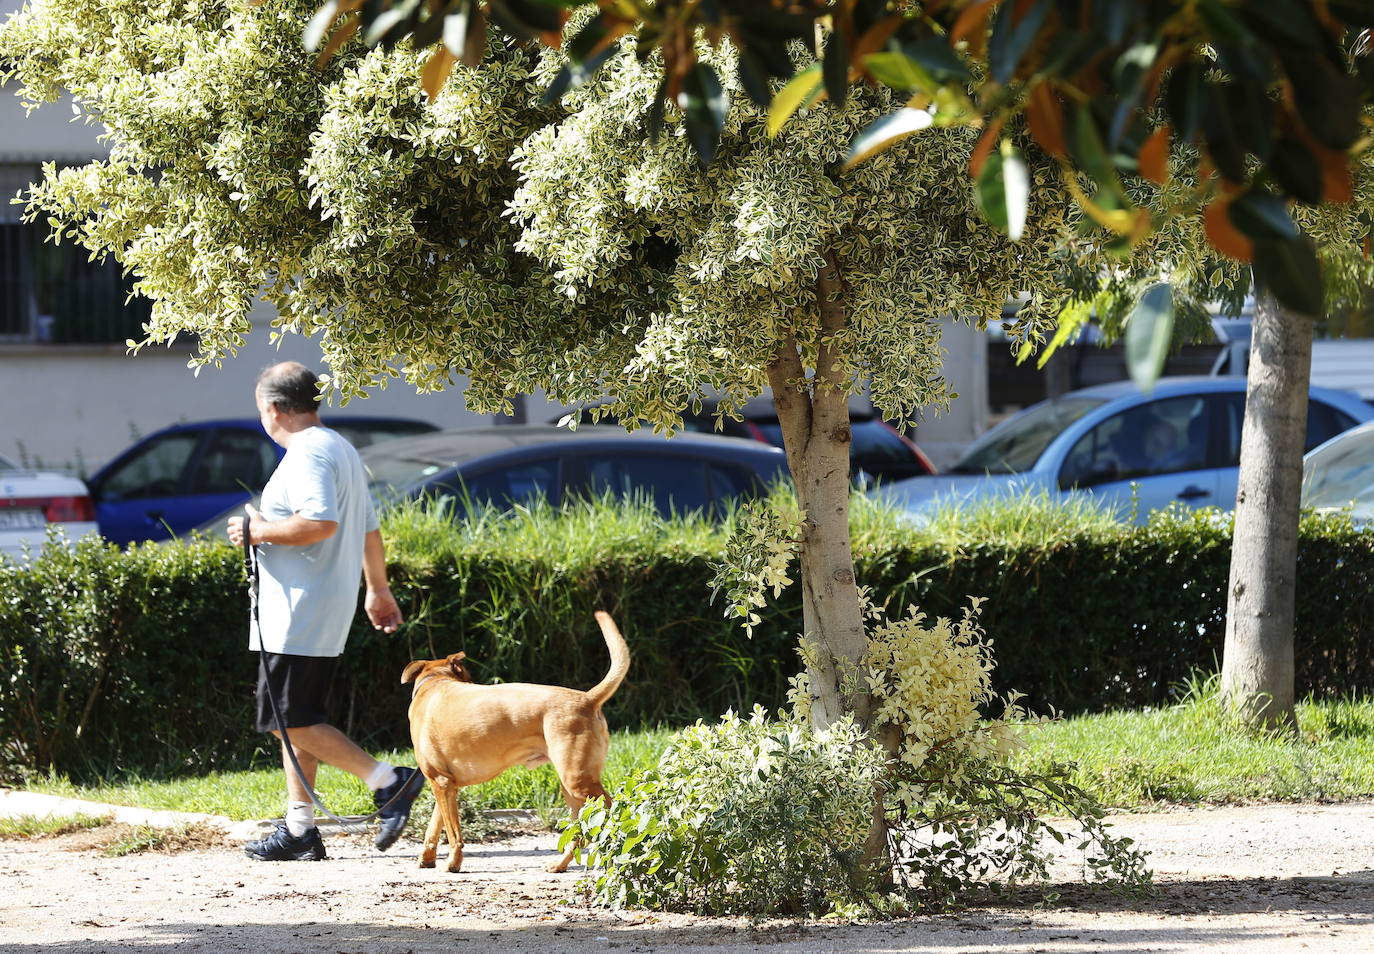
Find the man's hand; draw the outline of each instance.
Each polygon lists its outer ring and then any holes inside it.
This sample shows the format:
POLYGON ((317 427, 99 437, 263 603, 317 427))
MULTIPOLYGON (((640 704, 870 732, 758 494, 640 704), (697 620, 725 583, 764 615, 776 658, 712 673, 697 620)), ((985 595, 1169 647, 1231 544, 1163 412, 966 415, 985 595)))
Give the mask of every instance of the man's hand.
POLYGON ((237 547, 242 547, 245 524, 247 524, 250 544, 261 542, 261 527, 266 522, 259 511, 250 503, 245 505, 247 517, 232 517, 228 519, 227 530, 230 541, 237 547))
POLYGON ((375 629, 388 633, 394 632, 403 621, 400 609, 389 588, 373 589, 369 588, 366 593, 364 607, 375 629))

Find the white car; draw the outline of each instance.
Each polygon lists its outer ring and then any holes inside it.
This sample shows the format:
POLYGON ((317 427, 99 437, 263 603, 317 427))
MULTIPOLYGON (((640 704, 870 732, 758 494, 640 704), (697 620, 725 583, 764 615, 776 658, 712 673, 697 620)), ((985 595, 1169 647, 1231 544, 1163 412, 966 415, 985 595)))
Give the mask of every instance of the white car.
POLYGON ((1303 505, 1320 511, 1351 509, 1353 518, 1361 524, 1374 523, 1374 421, 1337 436, 1311 451, 1304 459, 1303 505))
POLYGON ((27 548, 36 551, 44 544, 50 524, 58 526, 70 541, 98 531, 94 507, 85 484, 75 477, 55 472, 22 469, 6 458, 0 456, 0 555, 12 558, 21 558, 27 548))

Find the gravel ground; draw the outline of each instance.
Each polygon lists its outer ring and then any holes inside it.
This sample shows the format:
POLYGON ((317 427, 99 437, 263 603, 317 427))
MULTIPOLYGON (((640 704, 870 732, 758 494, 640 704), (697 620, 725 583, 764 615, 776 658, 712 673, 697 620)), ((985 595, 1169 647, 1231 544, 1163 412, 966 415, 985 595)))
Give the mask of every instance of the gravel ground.
MULTIPOLYGON (((591 951, 615 948, 636 952, 910 952, 1026 954, 1033 952, 1195 952, 1369 954, 1374 947, 1374 802, 1334 805, 1262 805, 1117 816, 1113 824, 1149 850, 1159 890, 1145 901, 1127 901, 1073 884, 1077 861, 1065 857, 1054 873, 1062 897, 1053 907, 1001 903, 952 914, 873 924, 762 922, 589 909, 576 896, 577 869, 561 875, 543 872, 556 837, 544 833, 467 847, 463 874, 434 870, 417 869, 418 843, 404 841, 380 855, 364 836, 329 837, 326 862, 268 864, 251 861, 229 840, 197 850, 108 858, 93 848, 101 837, 90 833, 0 844, 0 951, 16 954, 99 954, 148 951, 208 954, 451 954, 455 951, 494 952, 591 951)), ((15 809, 0 798, 0 811, 15 809)))

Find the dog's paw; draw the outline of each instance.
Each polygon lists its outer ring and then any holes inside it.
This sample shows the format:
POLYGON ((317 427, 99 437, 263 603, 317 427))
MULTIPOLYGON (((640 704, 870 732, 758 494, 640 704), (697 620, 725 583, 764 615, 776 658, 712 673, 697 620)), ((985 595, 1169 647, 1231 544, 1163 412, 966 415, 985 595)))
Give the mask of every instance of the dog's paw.
POLYGON ((450 873, 460 873, 462 866, 462 857, 461 854, 449 859, 446 870, 450 873))
POLYGON ((435 859, 433 856, 427 857, 421 856, 417 866, 422 869, 433 869, 436 865, 435 859))
POLYGON ((561 873, 567 870, 569 862, 561 859, 545 865, 544 871, 552 873, 561 873))

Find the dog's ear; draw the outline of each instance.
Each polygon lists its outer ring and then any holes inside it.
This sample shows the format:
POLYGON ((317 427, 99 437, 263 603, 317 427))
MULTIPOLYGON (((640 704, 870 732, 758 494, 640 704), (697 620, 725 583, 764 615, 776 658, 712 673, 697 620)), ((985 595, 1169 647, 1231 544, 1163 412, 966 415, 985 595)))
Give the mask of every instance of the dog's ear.
POLYGON ((466 658, 466 652, 458 652, 448 656, 447 660, 451 674, 458 680, 471 683, 473 680, 461 661, 466 658))
POLYGON ((401 678, 401 684, 405 684, 409 683, 415 679, 425 667, 427 661, 423 660, 414 660, 404 668, 401 678))

